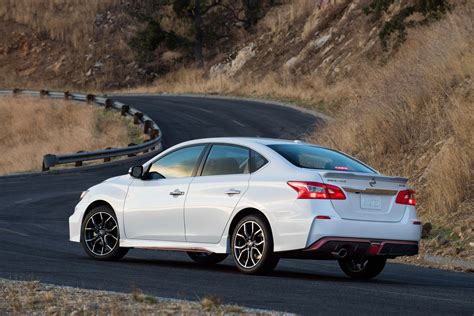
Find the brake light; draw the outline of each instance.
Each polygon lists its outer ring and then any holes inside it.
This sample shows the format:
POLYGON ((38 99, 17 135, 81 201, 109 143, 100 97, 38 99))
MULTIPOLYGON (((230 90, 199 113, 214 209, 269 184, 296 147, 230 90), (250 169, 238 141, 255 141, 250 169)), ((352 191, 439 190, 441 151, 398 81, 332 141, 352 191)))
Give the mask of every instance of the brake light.
POLYGON ((316 216, 316 219, 323 220, 329 220, 332 218, 329 216, 323 215, 320 215, 316 216))
POLYGON ((409 189, 407 190, 403 190, 399 192, 396 198, 396 203, 401 204, 412 205, 416 205, 415 192, 414 190, 409 189))
POLYGON ((291 187, 298 193, 298 199, 324 199, 343 200, 347 198, 344 193, 339 187, 331 185, 315 182, 288 181, 288 185, 291 187))

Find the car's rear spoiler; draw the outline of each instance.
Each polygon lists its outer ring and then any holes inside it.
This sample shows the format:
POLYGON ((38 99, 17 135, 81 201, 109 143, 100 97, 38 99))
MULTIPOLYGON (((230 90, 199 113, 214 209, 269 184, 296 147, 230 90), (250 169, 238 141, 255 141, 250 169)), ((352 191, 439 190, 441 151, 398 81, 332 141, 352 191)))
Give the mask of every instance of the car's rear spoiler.
POLYGON ((373 180, 380 181, 396 183, 405 184, 408 182, 408 178, 378 175, 364 174, 359 174, 347 172, 324 172, 326 173, 322 173, 322 176, 326 178, 344 179, 348 179, 365 180, 369 181, 373 180))

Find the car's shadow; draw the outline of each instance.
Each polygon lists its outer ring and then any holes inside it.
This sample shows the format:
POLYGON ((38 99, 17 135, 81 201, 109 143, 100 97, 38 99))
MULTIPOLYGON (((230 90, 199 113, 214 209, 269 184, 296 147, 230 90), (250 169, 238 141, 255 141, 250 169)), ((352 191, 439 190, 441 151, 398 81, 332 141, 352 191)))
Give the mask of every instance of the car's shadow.
MULTIPOLYGON (((415 280, 411 276, 396 275, 397 280, 392 277, 384 276, 383 273, 378 277, 370 280, 357 280, 348 278, 334 267, 334 271, 330 268, 321 269, 315 266, 315 272, 300 271, 297 266, 293 272, 292 267, 288 267, 288 261, 281 263, 272 273, 263 276, 259 275, 246 275, 239 272, 230 259, 227 259, 222 263, 215 265, 204 265, 183 259, 147 258, 143 258, 136 256, 130 256, 123 258, 120 262, 112 263, 116 267, 122 265, 134 269, 147 267, 152 268, 164 268, 188 270, 192 273, 196 272, 200 273, 204 272, 223 273, 233 277, 242 278, 272 278, 283 279, 287 282, 296 281, 329 282, 336 282, 350 284, 368 284, 416 286, 435 286, 441 288, 455 288, 474 289, 474 286, 466 282, 462 284, 448 280, 438 280, 434 281, 429 278, 419 278, 415 280)), ((156 273, 156 270, 146 270, 151 273, 156 273)), ((305 269, 312 268, 305 263, 305 269)), ((108 264, 103 261, 98 264, 108 264)))

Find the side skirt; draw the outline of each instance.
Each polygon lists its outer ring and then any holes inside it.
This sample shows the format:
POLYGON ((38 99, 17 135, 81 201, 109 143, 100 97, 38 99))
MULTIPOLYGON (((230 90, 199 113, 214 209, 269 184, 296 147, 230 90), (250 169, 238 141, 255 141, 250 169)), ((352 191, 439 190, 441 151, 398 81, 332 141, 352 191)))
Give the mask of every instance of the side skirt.
POLYGON ((181 242, 167 241, 149 240, 127 239, 120 239, 120 247, 131 248, 154 250, 174 251, 191 252, 223 253, 228 253, 227 251, 226 240, 222 242, 217 244, 199 243, 181 242))

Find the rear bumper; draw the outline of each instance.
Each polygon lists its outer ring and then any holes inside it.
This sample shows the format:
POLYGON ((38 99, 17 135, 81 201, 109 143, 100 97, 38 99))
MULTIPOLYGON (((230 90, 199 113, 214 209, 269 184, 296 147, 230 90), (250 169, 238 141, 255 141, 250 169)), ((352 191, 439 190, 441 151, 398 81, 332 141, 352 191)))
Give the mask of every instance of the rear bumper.
POLYGON ((414 207, 410 206, 407 209, 402 219, 398 222, 367 221, 342 219, 334 212, 327 212, 330 219, 321 219, 315 218, 312 223, 306 244, 303 248, 309 248, 317 242, 324 238, 336 236, 343 238, 347 238, 367 240, 394 241, 403 241, 418 242, 421 238, 421 233, 422 227, 416 215, 414 207))
POLYGON ((418 254, 418 241, 412 241, 387 240, 367 239, 358 239, 338 237, 326 237, 319 240, 303 251, 316 253, 325 256, 338 258, 343 256, 354 257, 381 256, 393 257, 402 256, 410 256, 418 254))
POLYGON ((303 250, 281 252, 279 255, 284 258, 313 259, 327 259, 358 258, 365 258, 373 256, 381 256, 389 258, 394 258, 400 256, 412 256, 418 254, 418 241, 387 240, 358 238, 335 237, 324 237, 303 250))

